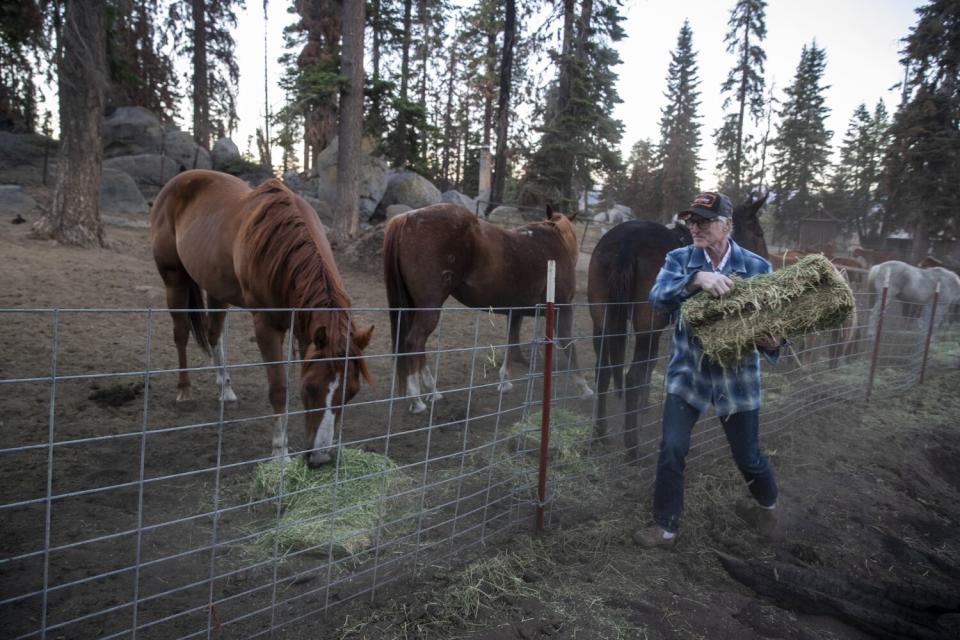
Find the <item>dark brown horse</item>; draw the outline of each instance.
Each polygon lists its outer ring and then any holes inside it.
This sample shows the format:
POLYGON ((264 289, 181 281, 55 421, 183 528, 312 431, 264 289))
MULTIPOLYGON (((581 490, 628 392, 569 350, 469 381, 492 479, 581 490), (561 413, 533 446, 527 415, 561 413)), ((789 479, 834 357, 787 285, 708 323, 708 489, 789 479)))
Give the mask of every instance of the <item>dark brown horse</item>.
MULTIPOLYGON (((625 408, 624 437, 628 460, 636 461, 639 455, 637 429, 638 413, 645 409, 649 398, 649 384, 658 353, 660 334, 669 322, 668 316, 655 312, 646 300, 668 252, 691 242, 690 233, 684 228, 671 229, 658 223, 639 221, 628 221, 616 226, 603 236, 594 249, 588 270, 588 297, 593 328, 597 383, 597 410, 595 434, 601 438, 607 431, 606 396, 612 376, 615 388, 625 392, 625 408), (626 344, 628 334, 627 324, 631 319, 635 340, 633 357, 624 382, 623 373, 626 344)), ((741 246, 767 259, 767 250, 758 218, 760 209, 766 200, 766 195, 756 201, 742 204, 733 212, 734 240, 741 246)))
MULTIPOLYGON (((411 413, 420 413, 427 408, 421 397, 421 382, 430 401, 442 398, 424 357, 426 341, 439 322, 440 308, 450 295, 469 307, 493 308, 494 312, 508 315, 508 347, 500 372, 500 390, 505 393, 511 389, 510 362, 518 353, 519 334, 523 317, 535 314, 534 306, 545 301, 547 260, 556 260, 556 302, 560 305, 572 302, 576 287, 575 269, 578 256, 578 245, 573 226, 566 216, 547 209, 546 220, 507 230, 479 218, 463 207, 451 204, 439 204, 408 212, 391 219, 387 226, 384 242, 384 267, 399 385, 409 396, 411 413)), ((558 315, 558 336, 565 346, 572 331, 572 311, 564 308, 558 315)), ((575 373, 585 396, 592 393, 582 375, 575 373)), ((572 368, 577 371, 575 346, 569 344, 572 368)))
MULTIPOLYGON (((151 210, 151 236, 155 261, 166 288, 179 362, 178 403, 192 400, 185 352, 190 332, 223 372, 223 346, 219 342, 227 305, 252 308, 256 339, 267 368, 269 399, 277 418, 272 442, 274 457, 287 457, 286 384, 282 343, 293 318, 293 331, 298 343, 301 363, 300 386, 308 445, 306 460, 313 467, 331 460, 334 427, 343 407, 359 391, 361 375, 369 382, 369 375, 361 356, 374 328, 356 330, 349 315, 350 300, 344 290, 329 244, 316 214, 304 200, 273 178, 253 189, 234 176, 206 170, 184 171, 164 185, 151 210), (188 313, 180 309, 204 309, 203 291, 207 292, 206 313, 188 313), (290 309, 310 309, 291 314, 290 309)), ((236 401, 228 375, 218 373, 222 401, 236 401)))

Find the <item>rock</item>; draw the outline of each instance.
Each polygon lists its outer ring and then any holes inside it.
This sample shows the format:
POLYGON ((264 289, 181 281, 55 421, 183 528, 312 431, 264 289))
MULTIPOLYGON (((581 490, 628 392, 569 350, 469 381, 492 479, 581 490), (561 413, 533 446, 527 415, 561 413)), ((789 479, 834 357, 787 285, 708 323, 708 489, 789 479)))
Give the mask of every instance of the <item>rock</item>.
POLYGON ((313 208, 321 222, 328 231, 332 226, 334 217, 333 207, 326 202, 317 198, 307 195, 300 194, 303 199, 313 208))
POLYGON ((214 143, 211 153, 211 160, 213 168, 219 169, 241 159, 241 155, 237 146, 230 138, 221 138, 214 143))
POLYGON ((43 181, 43 165, 45 152, 48 159, 48 185, 52 186, 56 178, 56 166, 58 147, 58 142, 35 134, 18 134, 0 131, 0 183, 7 183, 23 185, 40 185, 43 181))
POLYGON ((413 208, 407 205, 403 204, 393 204, 386 207, 385 211, 387 220, 391 218, 409 211, 413 210, 413 208))
POLYGON ((404 204, 414 208, 420 208, 441 202, 441 194, 435 186, 417 173, 407 170, 399 170, 387 176, 387 187, 380 204, 380 208, 385 210, 390 204, 404 204))
POLYGON ((171 158, 157 154, 142 154, 109 158, 104 161, 104 169, 113 169, 121 171, 132 177, 144 197, 149 200, 153 198, 167 181, 179 172, 179 167, 171 158))
POLYGON ((103 142, 105 158, 159 153, 164 133, 159 119, 146 108, 137 106, 118 107, 103 121, 103 142))
POLYGON ((128 174, 117 169, 105 168, 102 174, 100 203, 101 209, 108 212, 146 214, 149 212, 149 207, 135 180, 128 174))
POLYGON ((527 209, 521 209, 505 205, 501 205, 492 210, 487 218, 491 222, 516 226, 533 222, 538 222, 545 219, 545 213, 537 210, 527 209))
POLYGON ((213 166, 210 153, 195 143, 191 135, 172 127, 164 130, 162 149, 165 156, 171 158, 182 170, 197 169, 211 169, 213 166))
POLYGON ((302 195, 308 195, 316 197, 316 189, 297 172, 293 170, 289 170, 283 174, 282 179, 285 185, 294 191, 302 195))
POLYGON ((30 194, 20 185, 0 185, 0 210, 6 214, 10 213, 17 214, 24 214, 32 212, 36 206, 36 202, 30 194))
MULTIPOLYGON (((452 203, 460 205, 474 213, 477 213, 478 201, 471 198, 455 190, 448 190, 441 195, 442 202, 452 203)), ((483 210, 480 210, 480 214, 483 215, 483 210)))
MULTIPOLYGON (((367 222, 375 214, 387 188, 387 165, 385 159, 373 155, 374 143, 370 138, 364 138, 360 162, 359 197, 359 217, 361 222, 367 222)), ((328 203, 333 207, 336 199, 338 140, 336 138, 319 154, 310 184, 315 187, 317 198, 328 203)))
POLYGON ((608 208, 595 216, 593 220, 600 222, 608 222, 612 224, 619 224, 623 222, 635 219, 634 215, 631 208, 624 205, 614 204, 608 208), (601 221, 600 216, 604 216, 601 221))

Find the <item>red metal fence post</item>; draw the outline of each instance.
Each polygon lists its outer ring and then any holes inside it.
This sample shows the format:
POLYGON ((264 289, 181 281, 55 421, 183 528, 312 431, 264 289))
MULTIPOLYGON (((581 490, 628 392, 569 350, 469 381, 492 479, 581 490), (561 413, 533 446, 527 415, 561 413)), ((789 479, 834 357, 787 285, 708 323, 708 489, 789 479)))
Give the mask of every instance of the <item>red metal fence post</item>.
POLYGON ((920 373, 919 383, 923 385, 925 372, 931 340, 934 329, 940 289, 940 282, 938 282, 933 297, 930 320, 926 337, 920 373))
POLYGON ((550 416, 550 406, 552 391, 552 364, 554 329, 555 269, 555 261, 551 260, 548 262, 547 279, 545 327, 544 377, 539 458, 538 483, 538 501, 536 509, 536 530, 540 531, 543 527, 544 507, 546 499, 546 482, 548 455, 550 416))
POLYGON ((874 343, 867 389, 866 398, 869 401, 872 391, 878 359, 882 329, 888 295, 888 286, 884 286, 882 293, 876 330, 875 329, 874 343))

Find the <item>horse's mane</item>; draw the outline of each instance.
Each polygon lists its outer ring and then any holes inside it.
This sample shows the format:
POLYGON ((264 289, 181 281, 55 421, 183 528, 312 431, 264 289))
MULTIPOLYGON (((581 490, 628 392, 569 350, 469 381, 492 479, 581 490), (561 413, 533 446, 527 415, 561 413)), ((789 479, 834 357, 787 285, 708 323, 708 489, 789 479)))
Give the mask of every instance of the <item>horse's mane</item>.
MULTIPOLYGON (((241 205, 252 210, 241 232, 248 255, 248 269, 251 277, 265 279, 271 291, 278 295, 283 307, 347 309, 351 301, 329 269, 334 266, 325 264, 316 233, 304 216, 313 214, 304 210, 295 202, 295 194, 277 179, 268 179, 248 194, 241 205)), ((325 312, 319 314, 297 313, 296 331, 299 338, 312 339, 308 334, 311 315, 318 315, 328 332, 328 339, 335 345, 350 334, 348 313, 337 314, 325 312)))

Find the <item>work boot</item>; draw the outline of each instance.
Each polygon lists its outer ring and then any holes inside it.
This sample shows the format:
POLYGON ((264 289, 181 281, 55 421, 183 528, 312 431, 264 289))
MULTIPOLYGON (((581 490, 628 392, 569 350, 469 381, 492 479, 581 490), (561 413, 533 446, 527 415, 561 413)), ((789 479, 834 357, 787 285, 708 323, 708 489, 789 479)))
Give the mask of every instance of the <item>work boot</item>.
POLYGON ((632 537, 635 544, 646 549, 650 549, 660 547, 670 548, 675 544, 677 536, 669 537, 664 537, 667 532, 662 528, 658 526, 654 526, 639 530, 633 533, 632 537))
POLYGON ((754 529, 764 538, 770 540, 776 540, 782 537, 778 519, 778 508, 764 508, 752 499, 742 499, 737 502, 734 509, 737 516, 754 529))

